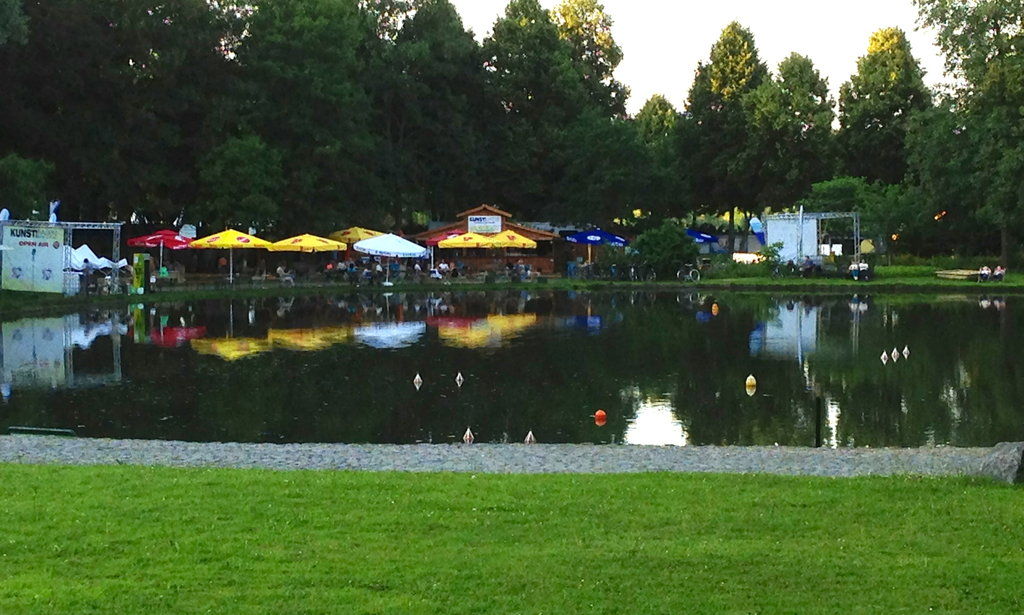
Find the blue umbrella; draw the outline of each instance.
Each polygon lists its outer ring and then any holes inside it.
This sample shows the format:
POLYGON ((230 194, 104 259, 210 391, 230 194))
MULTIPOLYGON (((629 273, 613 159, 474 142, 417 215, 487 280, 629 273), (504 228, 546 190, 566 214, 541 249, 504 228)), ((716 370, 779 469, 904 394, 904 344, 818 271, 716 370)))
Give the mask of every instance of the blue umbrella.
POLYGON ((696 243, 718 243, 718 237, 697 231, 693 229, 687 229, 686 234, 692 238, 693 238, 696 243))
POLYGON ((609 245, 617 247, 623 247, 629 244, 627 239, 621 236, 610 233, 599 228, 589 230, 570 235, 565 238, 569 242, 587 245, 609 245))

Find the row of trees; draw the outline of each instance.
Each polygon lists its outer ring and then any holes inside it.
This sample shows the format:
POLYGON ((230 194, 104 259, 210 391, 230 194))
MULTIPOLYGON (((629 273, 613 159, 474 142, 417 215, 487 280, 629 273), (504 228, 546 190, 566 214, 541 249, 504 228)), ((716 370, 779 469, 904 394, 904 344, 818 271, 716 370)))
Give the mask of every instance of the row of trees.
POLYGON ((0 198, 20 216, 54 197, 64 201, 63 217, 241 225, 284 233, 294 230, 327 231, 349 223, 399 227, 447 216, 481 202, 493 202, 526 219, 605 222, 620 218, 655 220, 701 214, 723 215, 786 208, 802 200, 809 207, 862 209, 874 232, 924 247, 940 238, 974 236, 950 231, 977 226, 980 215, 1009 228, 1020 216, 1018 181, 1021 86, 1017 74, 1021 0, 918 0, 924 21, 938 28, 952 75, 965 87, 936 102, 901 30, 877 31, 836 103, 810 58, 793 53, 773 71, 760 59, 753 35, 739 24, 729 24, 697 71, 685 110, 677 110, 661 96, 651 98, 636 117, 626 116, 627 89, 613 77, 623 53, 611 35, 612 21, 598 0, 566 0, 549 12, 535 0, 511 0, 488 38, 479 44, 448 0, 275 0, 258 6, 227 1, 51 0, 45 3, 0 0, 0 198))

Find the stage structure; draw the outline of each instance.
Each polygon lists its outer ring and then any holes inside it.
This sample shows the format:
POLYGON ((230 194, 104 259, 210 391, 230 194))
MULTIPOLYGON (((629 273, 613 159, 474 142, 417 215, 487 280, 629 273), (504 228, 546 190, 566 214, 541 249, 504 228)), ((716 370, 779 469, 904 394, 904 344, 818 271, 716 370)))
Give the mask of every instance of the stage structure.
POLYGON ((22 220, 0 220, 0 260, 0 288, 16 291, 72 294, 77 291, 79 278, 71 267, 71 248, 74 244, 76 231, 110 231, 112 235, 112 259, 116 264, 120 259, 121 229, 123 223, 53 222, 22 220))

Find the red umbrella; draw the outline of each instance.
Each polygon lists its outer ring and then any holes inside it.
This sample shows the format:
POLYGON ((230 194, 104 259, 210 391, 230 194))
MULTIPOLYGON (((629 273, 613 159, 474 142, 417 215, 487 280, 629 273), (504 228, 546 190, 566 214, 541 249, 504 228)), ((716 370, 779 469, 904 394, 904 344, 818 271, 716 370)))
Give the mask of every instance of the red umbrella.
POLYGON ((190 340, 205 337, 207 332, 206 327, 164 327, 166 328, 152 330, 150 336, 151 340, 154 345, 170 348, 178 347, 183 345, 190 340))
POLYGON ((426 243, 429 246, 435 246, 444 240, 459 236, 465 233, 461 231, 453 230, 433 237, 427 240, 426 243))
POLYGON ((179 250, 188 248, 193 239, 184 236, 172 230, 162 230, 155 233, 134 238, 127 240, 126 244, 130 247, 141 248, 160 248, 160 262, 159 266, 162 267, 163 253, 163 249, 179 250))

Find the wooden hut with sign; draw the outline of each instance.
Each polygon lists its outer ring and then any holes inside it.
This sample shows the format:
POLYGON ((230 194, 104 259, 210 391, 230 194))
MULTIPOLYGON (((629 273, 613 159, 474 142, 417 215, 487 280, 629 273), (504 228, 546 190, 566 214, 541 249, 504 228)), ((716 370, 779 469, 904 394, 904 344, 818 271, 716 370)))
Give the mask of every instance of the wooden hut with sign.
POLYGON ((475 272, 492 270, 509 262, 516 264, 522 262, 534 271, 544 274, 555 273, 555 266, 553 242, 560 237, 556 234, 514 222, 510 213, 490 205, 481 205, 457 214, 458 221, 438 226, 409 238, 427 245, 435 245, 440 239, 471 232, 488 236, 507 231, 512 231, 537 243, 537 249, 465 249, 443 250, 438 253, 438 258, 463 263, 475 272))

